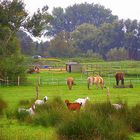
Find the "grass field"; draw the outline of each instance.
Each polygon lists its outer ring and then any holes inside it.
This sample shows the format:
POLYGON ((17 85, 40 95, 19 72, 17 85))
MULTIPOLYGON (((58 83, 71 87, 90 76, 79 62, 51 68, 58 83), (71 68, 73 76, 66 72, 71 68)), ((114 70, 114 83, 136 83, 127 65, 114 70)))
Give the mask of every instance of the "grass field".
MULTIPOLYGON (((86 82, 87 76, 83 74, 79 73, 70 73, 59 71, 58 72, 54 71, 41 71, 41 73, 40 74, 36 74, 28 75, 28 81, 29 85, 21 86, 1 86, 0 89, 0 97, 8 103, 8 107, 7 110, 11 112, 16 109, 18 105, 20 100, 31 100, 36 98, 36 84, 40 79, 39 94, 39 99, 41 99, 46 95, 48 96, 48 100, 52 100, 55 97, 60 96, 63 101, 67 99, 73 102, 74 101, 78 98, 84 98, 88 96, 90 98, 90 102, 94 103, 103 102, 107 100, 107 95, 106 97, 107 89, 98 89, 94 86, 91 87, 91 90, 89 90, 88 91, 86 82), (68 77, 69 76, 73 76, 75 80, 75 85, 74 85, 72 90, 70 91, 66 85, 66 77, 68 77)), ((55 140, 56 138, 55 130, 53 127, 45 128, 41 126, 36 126, 28 125, 24 123, 20 123, 15 119, 7 119, 6 117, 2 117, 0 120, 0 136, 1 136, 0 140, 14 140, 12 139, 21 140, 39 140, 37 139, 44 140, 55 140)), ((133 75, 136 71, 138 75, 140 70, 140 64, 139 67, 135 68, 133 67, 126 70, 130 70, 131 73, 133 73, 131 76, 125 77, 126 81, 128 84, 130 79, 134 86, 134 88, 124 88, 120 89, 116 88, 112 88, 115 83, 115 78, 112 76, 107 77, 109 76, 104 77, 106 85, 106 86, 110 88, 110 99, 112 103, 115 103, 119 101, 119 100, 126 101, 130 108, 140 102, 140 81, 139 77, 133 75)), ((130 136, 130 139, 136 140, 140 140, 140 134, 134 134, 130 136)), ((134 66, 137 64, 130 64, 134 66)))

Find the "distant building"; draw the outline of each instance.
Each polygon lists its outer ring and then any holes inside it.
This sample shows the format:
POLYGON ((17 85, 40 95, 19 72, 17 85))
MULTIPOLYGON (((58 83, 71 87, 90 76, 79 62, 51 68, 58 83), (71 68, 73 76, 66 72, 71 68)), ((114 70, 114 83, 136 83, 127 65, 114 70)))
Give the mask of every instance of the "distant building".
POLYGON ((76 62, 67 62, 66 65, 66 71, 71 73, 72 72, 82 72, 82 65, 76 62))
POLYGON ((39 55, 36 55, 32 56, 32 58, 38 59, 43 58, 39 55))

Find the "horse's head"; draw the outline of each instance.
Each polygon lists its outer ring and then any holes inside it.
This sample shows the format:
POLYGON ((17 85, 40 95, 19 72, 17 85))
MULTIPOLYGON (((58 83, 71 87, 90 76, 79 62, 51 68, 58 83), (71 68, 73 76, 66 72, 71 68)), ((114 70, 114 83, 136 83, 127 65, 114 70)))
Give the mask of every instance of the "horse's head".
POLYGON ((69 102, 69 100, 65 100, 65 103, 68 104, 69 102))

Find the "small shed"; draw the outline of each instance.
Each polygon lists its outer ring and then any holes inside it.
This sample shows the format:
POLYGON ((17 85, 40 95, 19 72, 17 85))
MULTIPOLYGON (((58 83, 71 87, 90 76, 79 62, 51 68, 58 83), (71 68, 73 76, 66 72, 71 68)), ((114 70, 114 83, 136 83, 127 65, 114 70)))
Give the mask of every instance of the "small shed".
POLYGON ((71 73, 72 72, 82 72, 82 65, 77 62, 67 62, 66 65, 66 71, 71 73))

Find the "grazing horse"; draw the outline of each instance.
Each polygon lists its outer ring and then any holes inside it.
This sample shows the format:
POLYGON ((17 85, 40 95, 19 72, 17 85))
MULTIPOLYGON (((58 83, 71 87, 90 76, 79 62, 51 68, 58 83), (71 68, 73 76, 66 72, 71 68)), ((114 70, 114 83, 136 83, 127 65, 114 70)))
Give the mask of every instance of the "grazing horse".
POLYGON ((72 77, 68 77, 67 79, 67 83, 69 90, 71 90, 74 83, 74 79, 72 77))
POLYGON ((115 74, 116 82, 117 87, 119 84, 120 79, 121 80, 121 84, 124 85, 124 73, 122 72, 118 72, 115 74))
POLYGON ((103 90, 104 85, 104 81, 103 78, 98 75, 96 76, 91 76, 87 78, 88 88, 89 90, 89 86, 95 84, 96 84, 97 89, 98 88, 100 84, 100 86, 103 90))

